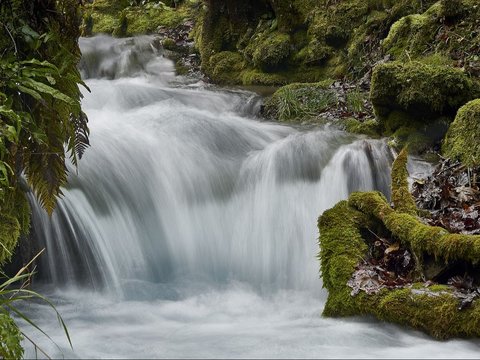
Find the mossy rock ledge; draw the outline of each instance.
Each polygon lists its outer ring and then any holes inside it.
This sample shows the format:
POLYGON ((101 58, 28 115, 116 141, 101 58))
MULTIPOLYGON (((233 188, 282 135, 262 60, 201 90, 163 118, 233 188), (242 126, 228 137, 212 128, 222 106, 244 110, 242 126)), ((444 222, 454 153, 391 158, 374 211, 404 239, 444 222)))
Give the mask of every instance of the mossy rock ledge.
POLYGON ((333 317, 372 315, 382 320, 408 326, 425 332, 438 339, 445 339, 455 337, 480 337, 480 299, 476 298, 468 306, 463 308, 453 286, 429 283, 425 281, 426 259, 433 259, 439 263, 467 262, 476 269, 480 260, 480 236, 453 234, 448 233, 445 229, 426 225, 417 217, 413 199, 408 192, 408 185, 406 181, 406 152, 402 152, 395 162, 392 171, 392 197, 394 208, 389 204, 383 195, 377 192, 352 193, 348 201, 342 201, 321 216, 318 223, 320 234, 319 240, 321 268, 324 287, 330 292, 322 315, 333 317), (411 252, 416 263, 411 282, 402 286, 387 287, 381 288, 374 292, 361 291, 353 292, 349 284, 357 270, 360 263, 370 256, 366 236, 373 232, 380 234, 386 234, 411 252))

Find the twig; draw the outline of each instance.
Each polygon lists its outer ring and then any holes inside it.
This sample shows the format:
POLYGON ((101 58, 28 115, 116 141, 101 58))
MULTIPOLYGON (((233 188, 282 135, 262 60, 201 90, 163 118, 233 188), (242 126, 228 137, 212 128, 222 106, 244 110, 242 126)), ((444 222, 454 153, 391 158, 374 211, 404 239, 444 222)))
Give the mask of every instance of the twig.
POLYGON ((30 263, 28 263, 19 270, 15 276, 16 277, 20 275, 26 270, 27 270, 30 265, 45 251, 45 248, 44 248, 36 255, 35 255, 33 259, 28 262, 30 263))
POLYGON ((385 244, 385 243, 389 243, 386 240, 380 237, 370 229, 368 228, 366 229, 380 241, 385 244))
POLYGON ((13 43, 15 51, 14 49, 14 53, 16 57, 18 53, 18 51, 17 46, 13 36, 12 35, 6 24, 3 24, 3 25, 10 37, 13 43))

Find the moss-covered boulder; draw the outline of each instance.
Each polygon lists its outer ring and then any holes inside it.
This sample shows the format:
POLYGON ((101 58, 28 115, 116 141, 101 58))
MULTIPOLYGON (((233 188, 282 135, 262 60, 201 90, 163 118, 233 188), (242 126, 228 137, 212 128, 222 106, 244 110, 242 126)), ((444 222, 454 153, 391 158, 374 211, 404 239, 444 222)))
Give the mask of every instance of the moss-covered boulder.
POLYGON ((82 32, 84 36, 89 36, 101 33, 110 34, 119 37, 153 33, 160 27, 175 28, 194 16, 194 12, 198 12, 196 9, 198 1, 194 0, 188 0, 183 2, 175 8, 163 2, 132 2, 125 0, 94 0, 92 4, 84 4, 83 17, 82 32))
MULTIPOLYGON (((248 68, 245 72, 277 73, 289 82, 316 82, 329 78, 359 78, 369 71, 371 66, 383 56, 380 50, 380 41, 385 38, 391 25, 402 17, 413 13, 422 12, 436 0, 427 0, 415 2, 409 0, 393 1, 368 1, 360 0, 330 1, 326 2, 297 0, 292 1, 280 0, 209 0, 199 20, 196 35, 197 45, 202 58, 205 72, 215 80, 211 73, 211 57, 217 53, 228 51, 239 52, 248 62, 248 68)), ((268 76, 264 78, 272 82, 268 76)), ((237 77, 243 80, 244 76, 237 77)))
POLYGON ((450 234, 445 229, 426 225, 416 217, 414 206, 407 188, 405 167, 406 153, 402 153, 395 163, 392 185, 392 198, 396 207, 392 208, 383 195, 376 192, 351 194, 349 201, 343 201, 324 213, 319 219, 320 239, 319 237, 321 269, 324 286, 329 292, 323 315, 337 317, 363 315, 373 315, 379 319, 420 329, 437 338, 442 339, 454 337, 480 337, 480 299, 476 298, 469 299, 468 306, 464 306, 455 287, 446 285, 432 285, 423 279, 423 260, 426 255, 444 262, 467 262, 477 267, 480 260, 480 236, 450 234), (381 285, 374 266, 364 271, 361 267, 363 262, 372 256, 373 251, 365 238, 374 234, 374 244, 382 243, 384 236, 389 236, 392 241, 387 251, 397 251, 400 246, 412 253, 415 260, 415 269, 407 282, 403 279, 392 286, 386 282, 381 285), (361 288, 352 290, 352 282, 361 288))
POLYGON ((476 99, 461 107, 454 121, 451 125, 447 133, 443 146, 443 151, 446 156, 459 159, 463 163, 468 166, 476 166, 480 165, 480 99, 476 99))
POLYGON ((461 70, 446 66, 432 66, 415 61, 406 63, 394 62, 378 65, 373 72, 370 97, 376 113, 380 121, 386 124, 389 115, 395 111, 404 112, 409 118, 425 122, 430 122, 444 115, 453 117, 460 107, 478 95, 479 85, 461 70))
POLYGON ((345 125, 345 130, 350 133, 357 134, 361 134, 366 135, 372 138, 377 138, 381 137, 381 130, 378 123, 375 119, 369 119, 362 121, 360 121, 354 118, 348 118, 344 121, 345 125))
POLYGON ((239 77, 241 73, 245 67, 245 61, 241 55, 235 52, 224 51, 214 55, 211 59, 211 74, 215 79, 217 83, 226 84, 235 84, 239 82, 239 77))
POLYGON ((290 54, 291 48, 290 35, 276 32, 272 32, 272 33, 262 36, 256 41, 252 41, 249 46, 251 49, 252 57, 252 61, 255 67, 257 67, 264 71, 269 72, 277 70, 283 66, 285 66, 290 54))
POLYGON ((480 46, 480 37, 478 33, 478 20, 480 16, 480 8, 477 0, 441 0, 435 2, 423 12, 409 14, 401 18, 391 26, 388 35, 382 42, 383 49, 398 60, 405 61, 416 59, 422 60, 433 55, 440 55, 451 64, 461 65, 469 74, 480 76, 480 59, 476 55, 480 46))

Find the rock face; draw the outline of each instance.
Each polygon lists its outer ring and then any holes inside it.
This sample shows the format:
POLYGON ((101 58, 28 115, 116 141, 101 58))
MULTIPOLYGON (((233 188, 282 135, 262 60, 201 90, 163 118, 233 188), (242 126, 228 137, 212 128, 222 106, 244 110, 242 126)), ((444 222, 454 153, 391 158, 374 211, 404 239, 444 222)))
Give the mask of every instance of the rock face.
POLYGON ((210 59, 217 54, 226 51, 240 53, 245 60, 228 81, 232 83, 241 83, 282 84, 288 82, 313 82, 329 78, 339 78, 349 75, 362 76, 375 61, 381 58, 380 41, 385 38, 391 25, 403 16, 423 10, 435 1, 426 1, 422 4, 410 1, 390 2, 374 4, 361 0, 349 0, 340 2, 296 1, 274 0, 252 1, 231 0, 227 1, 210 0, 199 24, 196 36, 205 71, 215 81, 220 80, 225 83, 225 77, 219 79, 214 72, 215 62, 210 59))
POLYGON ((480 236, 451 234, 442 228, 425 225, 415 216, 412 201, 404 201, 410 197, 405 180, 400 179, 406 174, 405 165, 406 154, 402 153, 394 165, 392 188, 392 196, 395 207, 391 207, 380 193, 353 193, 348 201, 341 202, 332 209, 325 212, 319 219, 321 268, 324 287, 330 292, 323 314, 332 317, 372 314, 380 319, 410 326, 424 331, 437 338, 464 337, 480 336, 480 305, 478 283, 466 285, 457 275, 445 283, 426 278, 431 275, 432 261, 442 264, 467 264, 478 273, 478 262, 480 258, 480 236))
POLYGON ((464 67, 468 73, 478 76, 480 69, 480 59, 472 55, 479 50, 478 23, 480 11, 475 0, 396 1, 371 2, 362 0, 330 1, 323 2, 304 0, 285 1, 280 0, 247 1, 233 0, 225 1, 209 0, 199 23, 197 34, 197 42, 204 64, 204 70, 215 82, 218 78, 213 73, 211 57, 224 51, 235 52, 242 55, 244 62, 229 81, 233 83, 257 83, 316 82, 329 78, 360 78, 387 54, 393 58, 402 61, 419 60, 425 63, 464 67), (256 76, 247 76, 254 70, 256 76))

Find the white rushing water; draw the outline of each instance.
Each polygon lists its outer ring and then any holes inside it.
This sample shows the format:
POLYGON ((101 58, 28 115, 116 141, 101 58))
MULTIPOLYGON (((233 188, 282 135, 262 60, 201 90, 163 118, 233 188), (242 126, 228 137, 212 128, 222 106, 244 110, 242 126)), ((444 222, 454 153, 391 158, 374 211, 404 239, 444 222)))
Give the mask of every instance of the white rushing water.
MULTIPOLYGON (((59 347, 26 325, 24 329, 51 356, 89 358, 168 358, 203 357, 212 358, 275 357, 478 357, 479 342, 458 341, 436 342, 421 333, 367 319, 325 319, 321 314, 326 295, 319 277, 317 216, 356 189, 388 191, 391 154, 384 142, 352 136, 328 127, 305 130, 263 121, 254 117, 260 105, 259 98, 251 92, 210 88, 201 83, 175 77, 172 63, 161 56, 148 37, 118 40, 103 37, 80 40, 84 57, 80 68, 92 93, 86 93, 83 105, 90 120, 91 144, 80 164, 78 175, 73 171, 65 194, 51 220, 36 206, 32 229, 47 249, 42 268, 45 284, 38 289, 51 298, 64 318, 72 338, 72 351, 53 313, 46 305, 34 303, 25 309, 35 322, 53 338, 59 347)), ((29 357, 35 355, 33 347, 26 342, 29 357)))

